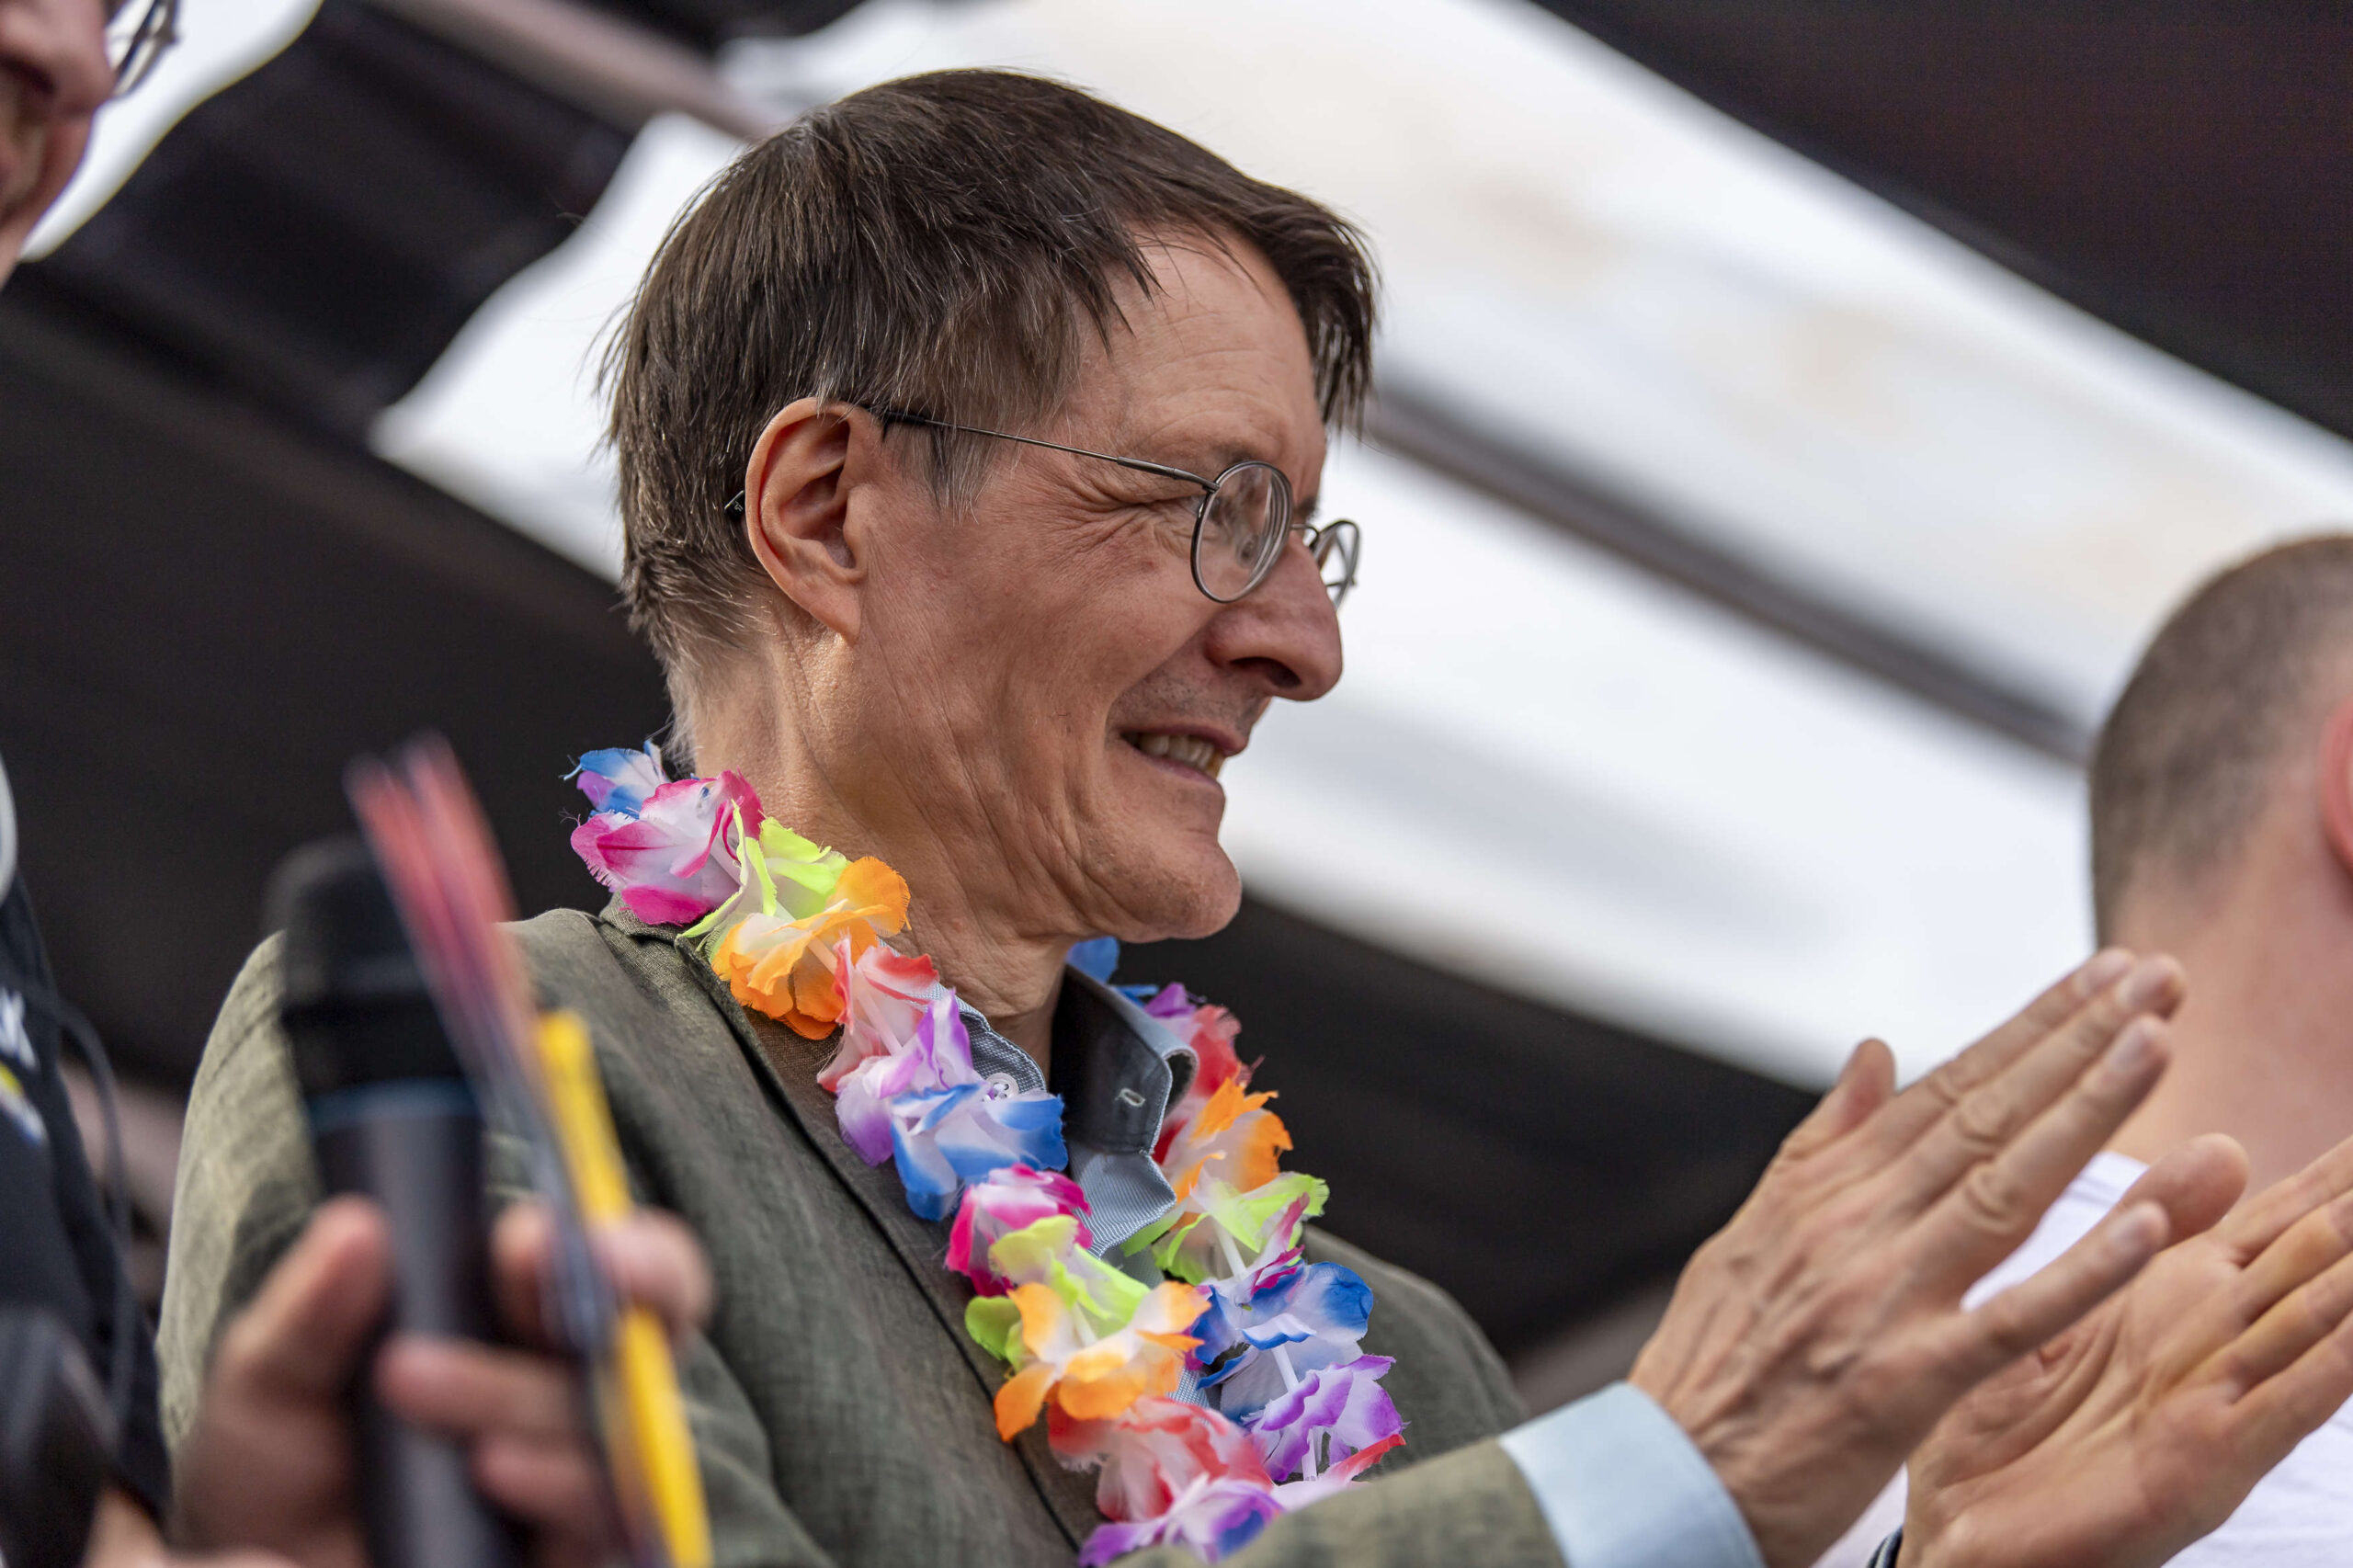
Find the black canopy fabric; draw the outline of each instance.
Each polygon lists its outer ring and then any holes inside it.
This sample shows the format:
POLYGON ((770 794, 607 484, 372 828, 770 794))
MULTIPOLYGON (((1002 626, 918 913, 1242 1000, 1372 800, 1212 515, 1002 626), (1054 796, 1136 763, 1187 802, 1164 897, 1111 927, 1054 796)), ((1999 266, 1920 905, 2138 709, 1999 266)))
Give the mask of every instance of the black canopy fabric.
POLYGON ((13 290, 0 296, 0 479, 7 524, 0 553, 0 744, 18 802, 23 870, 38 896, 59 975, 135 1074, 184 1082, 227 984, 260 933, 261 885, 278 856, 308 836, 348 828, 339 776, 346 761, 430 725, 449 735, 483 790, 527 906, 602 902, 564 844, 564 813, 583 807, 563 777, 578 749, 652 733, 665 712, 657 671, 614 612, 609 585, 385 463, 95 339, 13 290))
POLYGON ((1892 199, 2096 315, 2340 433, 2353 435, 2353 143, 2345 131, 2353 96, 2353 12, 2324 0, 1538 0, 1540 4, 1703 98, 1892 199))
POLYGON ((283 419, 360 442, 379 412, 412 389, 494 290, 562 243, 601 195, 631 136, 360 0, 326 0, 311 25, 276 59, 188 114, 110 200, 50 257, 23 270, 55 310, 72 309, 193 376, 267 405, 283 419))

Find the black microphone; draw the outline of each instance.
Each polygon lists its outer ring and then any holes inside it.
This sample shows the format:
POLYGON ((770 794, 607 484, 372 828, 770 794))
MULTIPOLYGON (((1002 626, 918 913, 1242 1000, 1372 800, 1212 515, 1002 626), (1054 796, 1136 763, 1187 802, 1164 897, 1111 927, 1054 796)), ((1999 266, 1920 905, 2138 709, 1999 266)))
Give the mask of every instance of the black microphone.
MULTIPOLYGON (((383 1331, 493 1340, 481 1109, 434 1006, 378 869, 357 837, 316 841, 293 852, 274 874, 269 901, 272 923, 283 929, 281 1015, 306 1102, 315 1158, 328 1191, 367 1195, 386 1212, 393 1260, 392 1302, 383 1331)), ((384 1408, 373 1393, 373 1347, 353 1392, 363 1532, 373 1568, 512 1568, 517 1554, 510 1527, 472 1488, 462 1446, 407 1425, 384 1408)))

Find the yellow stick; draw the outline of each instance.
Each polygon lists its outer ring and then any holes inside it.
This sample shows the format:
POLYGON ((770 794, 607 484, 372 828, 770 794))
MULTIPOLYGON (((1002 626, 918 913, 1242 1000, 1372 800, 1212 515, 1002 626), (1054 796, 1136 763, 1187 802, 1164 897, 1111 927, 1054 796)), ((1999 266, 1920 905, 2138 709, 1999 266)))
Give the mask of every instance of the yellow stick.
MULTIPOLYGON (((644 1307, 623 1307, 607 1365, 598 1370, 604 1387, 619 1389, 627 1458, 617 1452, 617 1462, 635 1461, 637 1494, 643 1498, 660 1532, 672 1568, 710 1568, 711 1554, 708 1520, 698 1465, 666 1336, 656 1316, 644 1307)), ((538 1035, 551 1115, 585 1223, 593 1231, 625 1221, 633 1211, 626 1175, 585 1028, 576 1014, 558 1010, 542 1015, 538 1035)))

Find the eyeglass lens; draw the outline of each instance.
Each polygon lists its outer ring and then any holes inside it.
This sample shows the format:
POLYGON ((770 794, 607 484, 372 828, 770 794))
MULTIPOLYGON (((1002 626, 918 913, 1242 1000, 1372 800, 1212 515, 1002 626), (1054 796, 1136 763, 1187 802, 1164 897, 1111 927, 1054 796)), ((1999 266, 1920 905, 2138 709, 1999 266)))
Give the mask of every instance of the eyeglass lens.
POLYGON ((1226 471, 1206 499, 1195 540, 1195 568, 1202 591, 1220 602, 1231 602, 1246 595, 1272 566, 1287 535, 1290 500, 1288 484, 1279 471, 1264 463, 1245 462, 1226 471))

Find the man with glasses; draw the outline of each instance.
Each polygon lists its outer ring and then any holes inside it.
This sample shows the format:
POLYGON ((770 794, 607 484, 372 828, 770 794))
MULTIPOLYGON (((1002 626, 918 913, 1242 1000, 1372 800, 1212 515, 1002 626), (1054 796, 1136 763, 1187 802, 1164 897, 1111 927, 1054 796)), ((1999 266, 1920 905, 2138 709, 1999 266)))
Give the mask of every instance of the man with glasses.
MULTIPOLYGON (((1219 842, 1222 768, 1276 702, 1314 700, 1341 678, 1340 605, 1359 568, 1351 524, 1313 525, 1330 430, 1351 420, 1370 391, 1373 278, 1356 233, 1326 210, 1071 87, 1010 74, 967 71, 889 83, 821 109, 737 159, 664 241, 608 360, 630 610, 668 672, 684 803, 756 792, 788 862, 823 844, 889 863, 913 893, 886 935, 952 984, 986 1096, 1061 1096, 1061 1139, 1098 1262, 1157 1284, 1153 1237, 1180 1199, 1154 1149, 1200 1066, 1192 1039, 1067 960, 1081 943, 1203 936, 1233 917, 1241 885, 1219 842)), ((1864 1046, 1731 1224, 1695 1258, 1630 1383, 1526 1424, 1491 1348, 1443 1293, 1311 1227, 1305 1256, 1354 1270, 1378 1301, 1360 1346, 1381 1358, 1407 1443, 1371 1480, 1221 1543, 1247 1565, 1481 1563, 1607 1568, 1796 1568, 1822 1551, 1971 1387, 2101 1307, 2165 1243, 2211 1224, 2240 1182, 2229 1151, 2202 1145, 2162 1162, 2103 1226, 2028 1290, 1965 1312, 1961 1292, 2011 1248, 2156 1081, 2182 977, 2167 960, 2105 952, 1924 1084, 1896 1094, 1885 1048, 1864 1046)), ((771 840, 716 817, 648 874, 659 897, 527 921, 518 935, 544 994, 589 1019, 635 1182, 701 1233, 719 1278, 715 1317, 682 1359, 720 1560, 727 1564, 1069 1564, 1122 1491, 1061 1465, 1039 1426, 1000 1442, 1005 1371, 965 1330, 972 1291, 944 1266, 960 1241, 846 1139, 824 1078, 852 974, 799 975, 783 1013, 754 968, 722 976, 691 923, 713 894, 699 880, 771 840)), ((1981 1562, 2053 1568, 2081 1560, 1982 1528, 1980 1505, 2055 1511, 2119 1564, 2156 1561, 2221 1492, 2272 1462, 2274 1437, 2149 1374, 2148 1354, 2231 1349, 2204 1321, 2135 1341, 2061 1388, 2006 1385, 2005 1452, 2054 1443, 2058 1462, 2002 1474, 1967 1431, 1940 1433, 1948 1474, 1982 1478, 1904 1550, 1906 1567, 1981 1562), (2112 1484, 2067 1485, 2069 1443, 2200 1466, 2204 1489, 2156 1499, 2112 1484), (2154 1392, 2131 1433, 2082 1436, 2067 1418, 2118 1384, 2154 1392)), ((265 944, 228 1000, 195 1086, 162 1335, 167 1388, 180 1383, 304 1206, 301 1113, 278 1017, 278 949, 265 944)), ((2353 1380, 2345 1300, 2313 1284, 2328 1249, 2302 1246, 2263 1274, 2320 1345, 2268 1346, 2273 1389, 2340 1403, 2353 1380)), ((654 763, 636 756, 593 779, 601 819, 653 811, 654 763)), ((2280 1200, 2295 1221, 2353 1184, 2348 1167, 2280 1200)), ((1133 1561, 1190 1561, 1165 1543, 1133 1561)))
POLYGON ((90 133, 93 116, 105 102, 137 86, 174 39, 178 0, 135 0, 128 7, 101 9, 98 0, 7 0, 0 8, 0 278, 15 267, 29 233, 77 169, 90 133))
MULTIPOLYGON (((479 1485, 526 1526, 539 1561, 589 1568, 618 1543, 597 1458, 579 1425, 571 1364, 520 1350, 408 1338, 383 1346, 378 1330, 392 1282, 391 1240, 373 1205, 350 1198, 324 1207, 280 1238, 287 1253, 254 1280, 253 1300, 223 1327, 218 1354, 186 1400, 197 1437, 180 1447, 173 1477, 158 1417, 155 1356, 116 1243, 123 1221, 93 1177, 59 1074, 61 1044, 72 1036, 104 1085, 104 1050, 52 983, 16 848, 41 827, 17 819, 0 769, 0 1549, 13 1568, 120 1567, 165 1562, 163 1524, 179 1550, 233 1552, 248 1567, 364 1568, 347 1399, 356 1379, 373 1378, 388 1407, 468 1447, 479 1485)), ((177 0, 142 0, 109 17, 95 0, 0 0, 0 280, 15 267, 28 234, 78 166, 97 110, 142 80, 173 39, 177 0)), ((618 1285, 682 1331, 704 1312, 709 1279, 692 1240, 667 1216, 645 1214, 607 1238, 618 1285)), ((539 1289, 553 1241, 543 1214, 524 1203, 502 1215, 494 1259, 506 1327, 520 1346, 547 1341, 539 1289)))

